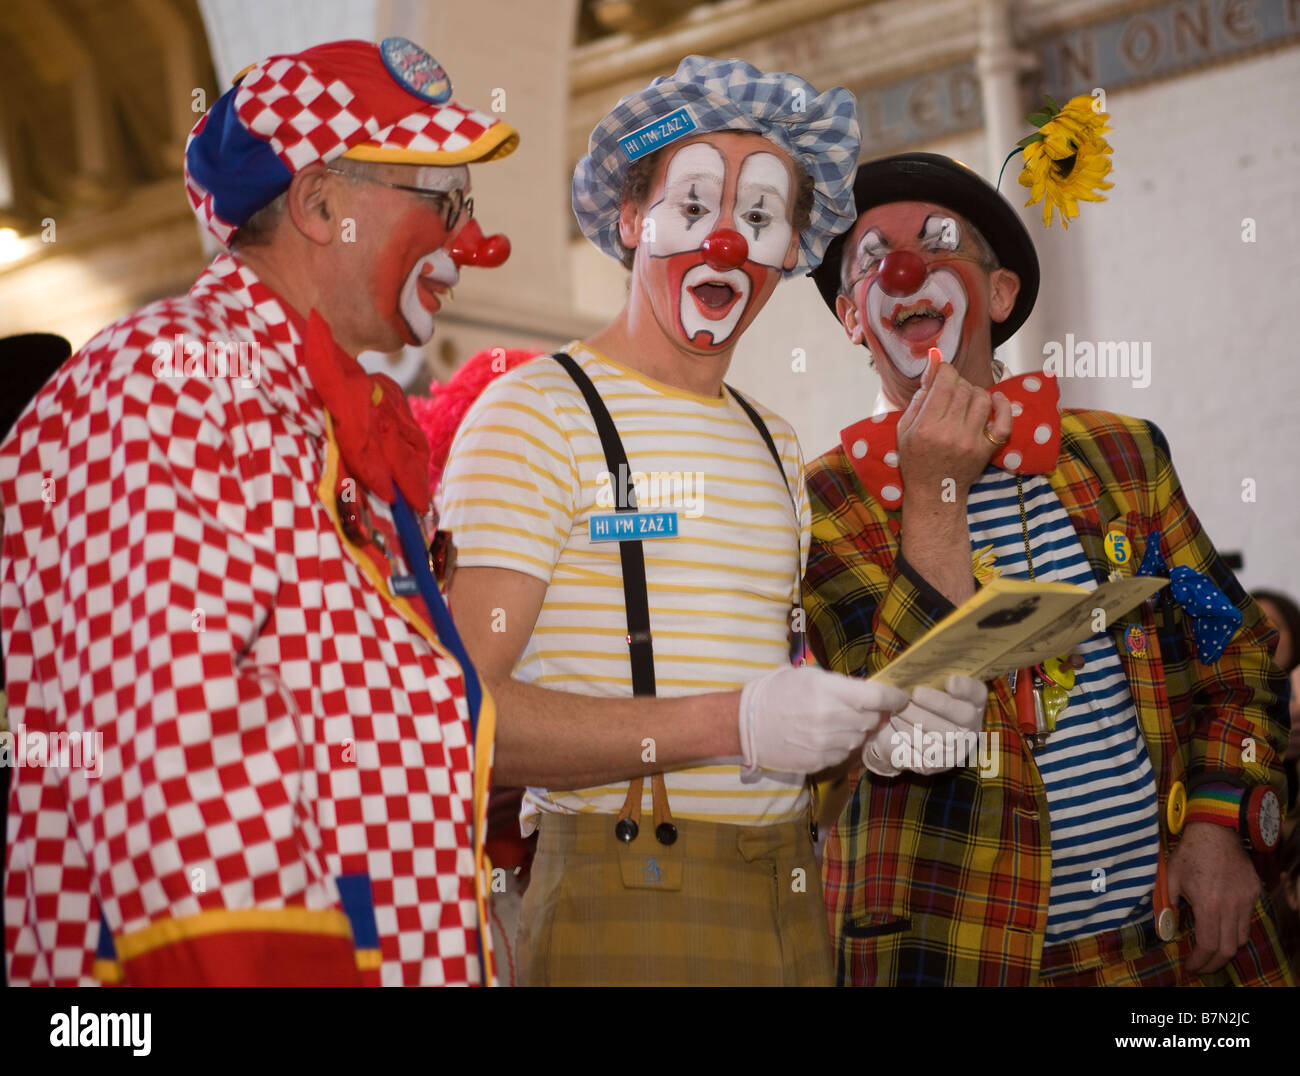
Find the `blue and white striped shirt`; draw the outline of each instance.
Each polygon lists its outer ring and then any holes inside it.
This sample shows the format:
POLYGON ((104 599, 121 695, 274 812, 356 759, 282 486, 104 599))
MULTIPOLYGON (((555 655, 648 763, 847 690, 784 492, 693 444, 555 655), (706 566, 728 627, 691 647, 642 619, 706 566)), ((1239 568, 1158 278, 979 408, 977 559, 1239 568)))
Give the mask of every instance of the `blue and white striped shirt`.
MULTIPOLYGON (((1034 753, 1049 804, 1052 870, 1046 938, 1048 944, 1096 934, 1148 914, 1160 847, 1154 776, 1122 665, 1110 636, 1100 632, 1078 647, 1086 662, 1045 746, 1034 753)), ((1094 587, 1095 577, 1063 505, 1044 475, 1033 475, 1022 480, 1035 579, 1094 587)), ((991 467, 972 487, 968 501, 968 518, 973 552, 992 544, 997 571, 1008 578, 1029 578, 1015 476, 991 467)))

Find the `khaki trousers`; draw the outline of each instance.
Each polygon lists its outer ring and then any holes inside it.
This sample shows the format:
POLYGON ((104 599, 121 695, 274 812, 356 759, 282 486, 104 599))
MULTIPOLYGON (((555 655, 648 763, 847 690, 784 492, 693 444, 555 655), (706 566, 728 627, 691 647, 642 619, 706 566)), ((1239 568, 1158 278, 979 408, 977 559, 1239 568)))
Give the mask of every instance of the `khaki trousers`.
POLYGON ((523 906, 517 942, 521 985, 615 986, 662 985, 831 985, 833 969, 820 876, 806 822, 751 827, 677 819, 678 839, 671 847, 658 843, 648 818, 635 841, 625 845, 614 836, 614 816, 545 814, 541 819, 539 844, 523 906))

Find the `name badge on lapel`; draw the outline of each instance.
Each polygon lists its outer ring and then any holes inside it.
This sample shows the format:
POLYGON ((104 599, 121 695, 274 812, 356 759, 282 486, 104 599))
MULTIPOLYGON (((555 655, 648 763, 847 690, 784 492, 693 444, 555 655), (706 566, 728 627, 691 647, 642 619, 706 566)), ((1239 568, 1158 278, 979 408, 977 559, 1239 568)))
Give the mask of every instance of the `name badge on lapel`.
POLYGON ((589 537, 592 542, 640 540, 660 538, 673 538, 679 535, 677 510, 656 512, 618 512, 592 515, 589 520, 589 537))

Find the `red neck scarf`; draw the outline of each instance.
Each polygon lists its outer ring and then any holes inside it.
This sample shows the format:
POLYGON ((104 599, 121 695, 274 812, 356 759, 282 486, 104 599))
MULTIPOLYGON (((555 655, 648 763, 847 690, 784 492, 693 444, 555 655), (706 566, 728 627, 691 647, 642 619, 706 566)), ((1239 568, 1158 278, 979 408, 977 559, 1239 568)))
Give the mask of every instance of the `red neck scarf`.
POLYGON ((414 418, 402 390, 392 378, 382 374, 368 374, 355 359, 338 346, 326 321, 313 309, 306 326, 304 353, 307 374, 331 417, 340 455, 349 472, 367 489, 392 504, 399 489, 418 517, 428 511, 430 500, 428 480, 429 450, 427 439, 414 418))

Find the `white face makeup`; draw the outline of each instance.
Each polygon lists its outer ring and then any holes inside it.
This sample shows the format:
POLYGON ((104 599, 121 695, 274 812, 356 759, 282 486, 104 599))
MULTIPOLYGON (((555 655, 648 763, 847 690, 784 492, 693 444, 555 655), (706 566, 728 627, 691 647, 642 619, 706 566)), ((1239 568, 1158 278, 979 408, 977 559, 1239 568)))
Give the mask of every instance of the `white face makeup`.
POLYGON ((748 243, 750 260, 778 269, 783 267, 793 233, 788 211, 790 184, 789 172, 781 160, 771 153, 759 152, 746 157, 740 170, 736 192, 735 219, 736 228, 748 243))
POLYGON ((466 166, 420 166, 407 172, 411 178, 400 180, 405 185, 430 190, 445 192, 468 187, 469 181, 469 173, 466 166))
POLYGON ((697 142, 683 148, 673 156, 667 168, 663 198, 647 211, 646 218, 654 223, 648 238, 651 256, 664 257, 699 248, 704 239, 717 227, 724 184, 725 163, 721 154, 713 145, 697 142))
POLYGON ((958 275, 946 268, 938 268, 931 272, 920 289, 906 297, 888 296, 880 286, 878 277, 869 287, 865 303, 866 312, 871 326, 899 373, 908 378, 920 377, 928 363, 928 347, 938 346, 946 362, 951 362, 956 355, 968 306, 966 291, 958 275), (925 351, 919 356, 914 353, 913 346, 902 333, 908 333, 907 322, 916 318, 925 321, 932 321, 931 313, 944 316, 943 328, 936 339, 925 341, 925 351))
POLYGON ((417 343, 423 345, 431 340, 435 331, 434 316, 442 304, 433 285, 445 285, 447 293, 458 282, 459 270, 445 250, 435 250, 420 259, 405 280, 400 294, 399 309, 417 343))
POLYGON ((787 165, 774 153, 761 151, 742 156, 729 150, 727 154, 705 141, 683 146, 666 165, 662 198, 645 211, 642 236, 649 255, 665 268, 651 288, 667 287, 663 299, 672 309, 686 339, 715 348, 727 342, 742 321, 756 288, 760 290, 767 276, 757 265, 781 270, 794 234, 788 211, 791 181, 787 165), (748 251, 744 261, 752 267, 717 270, 708 265, 701 250, 705 239, 719 229, 733 229, 743 237, 748 251), (728 167, 734 180, 734 194, 723 202, 728 193, 728 167))
MULTIPOLYGON (((906 378, 919 378, 927 366, 929 346, 939 347, 945 362, 954 361, 961 338, 963 325, 969 305, 966 289, 959 275, 944 266, 931 270, 917 290, 906 296, 889 295, 882 289, 879 276, 869 285, 864 304, 867 320, 898 372, 906 378), (940 316, 943 320, 941 331, 935 336, 933 328, 940 316)), ((924 219, 917 241, 921 251, 939 254, 956 251, 961 247, 962 233, 960 223, 952 216, 932 214, 924 219)), ((856 251, 855 278, 874 271, 891 248, 879 230, 872 228, 863 235, 856 251)))
MULTIPOLYGON (((959 251, 962 239, 961 225, 954 217, 931 214, 923 221, 920 243, 921 249, 938 253, 959 251)), ((856 250, 852 279, 857 279, 875 269, 890 247, 878 229, 872 228, 863 235, 856 250)))

